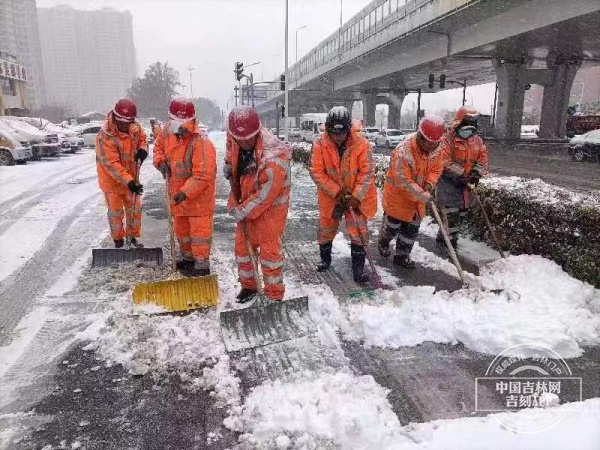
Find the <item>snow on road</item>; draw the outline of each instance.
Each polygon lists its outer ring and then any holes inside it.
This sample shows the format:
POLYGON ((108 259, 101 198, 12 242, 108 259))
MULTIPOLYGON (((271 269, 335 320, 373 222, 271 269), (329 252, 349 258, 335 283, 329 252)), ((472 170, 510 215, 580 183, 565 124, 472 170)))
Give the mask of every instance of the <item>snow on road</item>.
POLYGON ((499 293, 472 288, 466 288, 453 292, 434 292, 434 288, 426 286, 404 287, 392 292, 382 292, 376 304, 364 304, 352 306, 350 312, 351 321, 367 345, 394 348, 417 345, 426 341, 455 344, 460 342, 472 350, 493 355, 519 343, 532 342, 553 349, 564 358, 580 356, 583 352, 581 346, 600 344, 600 291, 585 283, 572 278, 553 262, 538 256, 520 255, 496 261, 485 268, 481 277, 469 277, 488 289, 506 289, 499 293))
MULTIPOLYGON (((542 448, 539 438, 510 432, 491 416, 438 421, 401 426, 388 400, 389 391, 378 384, 371 375, 356 375, 346 362, 341 349, 341 339, 363 342, 367 346, 390 347, 414 346, 427 341, 456 344, 460 342, 474 351, 493 354, 527 340, 555 349, 563 358, 581 355, 583 345, 600 345, 600 291, 569 277, 554 263, 535 256, 520 256, 493 263, 480 277, 469 276, 472 282, 489 289, 508 288, 500 294, 467 288, 454 292, 434 292, 433 286, 398 287, 394 275, 380 267, 385 283, 395 289, 381 292, 373 299, 343 305, 328 286, 302 283, 290 269, 286 274, 286 299, 308 294, 311 312, 320 329, 318 340, 328 343, 319 347, 308 341, 303 350, 321 353, 342 354, 339 367, 295 372, 260 384, 244 397, 236 370, 244 371, 244 364, 234 367, 221 339, 218 313, 225 309, 245 307, 234 302, 237 286, 235 260, 230 242, 215 242, 211 263, 213 272, 218 274, 221 302, 218 308, 182 315, 132 314, 131 289, 136 282, 161 280, 169 276, 169 268, 141 264, 96 270, 85 269, 89 262, 89 247, 106 237, 105 212, 96 184, 94 163, 88 152, 67 160, 54 179, 36 165, 20 167, 12 174, 0 167, 0 186, 12 186, 1 204, 13 209, 14 215, 0 223, 0 245, 11 243, 21 234, 27 233, 29 242, 20 247, 14 245, 0 256, 0 278, 11 279, 43 245, 65 216, 100 224, 103 231, 87 244, 87 251, 70 260, 52 282, 40 286, 33 303, 37 306, 22 321, 20 335, 8 346, 0 349, 0 395, 5 401, 33 378, 2 378, 26 352, 26 348, 48 318, 55 319, 62 313, 61 302, 82 302, 88 308, 62 318, 81 324, 53 348, 45 348, 46 361, 54 360, 73 340, 90 341, 84 349, 97 354, 103 366, 122 365, 131 375, 151 377, 156 383, 167 382, 181 383, 190 393, 206 389, 227 412, 223 425, 240 433, 239 449, 306 449, 329 448, 356 449, 412 449, 499 448, 529 449, 542 448), (95 204, 81 210, 77 218, 78 206, 87 201, 95 204)), ((593 426, 600 418, 600 399, 583 401, 579 412, 567 414, 563 422, 543 434, 544 449, 578 448, 591 450, 600 439, 598 428, 593 426)), ((316 219, 312 186, 305 169, 294 167, 294 202, 289 218, 316 219)), ((456 276, 456 269, 448 262, 417 246, 412 256, 421 263, 456 276)), ((160 182, 160 175, 148 164, 143 168, 142 182, 160 182)), ((349 257, 349 248, 341 237, 334 242, 335 257, 349 257)), ((212 133, 220 166, 224 149, 224 133, 212 133)), ((424 223, 420 232, 433 236, 437 229, 429 222, 424 223)), ((508 414, 516 423, 531 410, 508 414)), ((219 170, 219 192, 228 190, 219 170)), ((0 429, 0 442, 11 432, 0 429)))

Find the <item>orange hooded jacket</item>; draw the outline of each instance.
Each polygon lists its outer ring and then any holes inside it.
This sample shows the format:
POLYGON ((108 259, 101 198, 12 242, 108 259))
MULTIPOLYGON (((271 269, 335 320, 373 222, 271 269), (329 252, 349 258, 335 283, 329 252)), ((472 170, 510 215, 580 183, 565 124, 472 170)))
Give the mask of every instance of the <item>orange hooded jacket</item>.
MULTIPOLYGON (((232 189, 228 202, 228 209, 237 222, 246 220, 250 236, 259 240, 269 240, 282 235, 286 224, 290 198, 291 182, 291 147, 263 128, 259 133, 254 150, 254 159, 255 167, 248 167, 239 178, 239 184, 241 196, 239 204, 232 189)), ((238 169, 238 162, 241 149, 228 132, 225 163, 230 169, 231 176, 235 180, 238 169)))
POLYGON ((331 217, 336 203, 336 197, 343 188, 360 202, 359 211, 367 218, 373 218, 377 210, 377 194, 374 182, 374 166, 371 147, 368 141, 363 137, 359 135, 356 129, 351 129, 343 156, 340 160, 337 146, 325 132, 313 145, 310 169, 311 176, 318 188, 318 202, 320 214, 326 217, 331 217))
POLYGON ((135 179, 136 170, 134 156, 137 149, 147 150, 147 137, 141 126, 136 122, 130 123, 128 133, 122 133, 117 130, 112 111, 108 114, 96 138, 96 159, 99 187, 103 192, 124 194, 128 192, 127 183, 135 179))
POLYGON ((156 138, 153 156, 153 162, 156 169, 166 160, 171 170, 169 190, 171 197, 180 191, 186 194, 187 199, 177 205, 172 205, 172 216, 194 216, 198 217, 212 215, 215 207, 216 183, 216 151, 213 144, 203 132, 199 129, 193 120, 183 125, 189 131, 180 138, 169 131, 169 126, 167 122, 156 138))
POLYGON ((413 222, 417 213, 417 219, 422 219, 425 214, 425 203, 431 196, 424 188, 426 183, 434 187, 442 173, 443 157, 439 147, 428 155, 419 149, 415 134, 395 149, 392 153, 389 167, 386 176, 383 192, 383 205, 384 211, 387 215, 405 222, 413 222))

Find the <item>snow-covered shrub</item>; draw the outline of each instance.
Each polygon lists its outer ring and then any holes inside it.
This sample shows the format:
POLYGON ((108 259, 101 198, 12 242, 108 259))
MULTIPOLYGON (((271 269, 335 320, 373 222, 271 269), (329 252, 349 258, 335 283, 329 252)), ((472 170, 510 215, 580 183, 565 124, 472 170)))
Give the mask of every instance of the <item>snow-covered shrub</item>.
MULTIPOLYGON (((502 247, 514 254, 537 254, 553 260, 572 276, 600 288, 600 200, 596 194, 580 194, 545 183, 540 180, 526 180, 516 177, 493 177, 480 184, 478 191, 502 247)), ((469 227, 474 238, 484 240, 491 243, 491 238, 488 234, 485 222, 478 208, 473 208, 469 217, 469 227)))

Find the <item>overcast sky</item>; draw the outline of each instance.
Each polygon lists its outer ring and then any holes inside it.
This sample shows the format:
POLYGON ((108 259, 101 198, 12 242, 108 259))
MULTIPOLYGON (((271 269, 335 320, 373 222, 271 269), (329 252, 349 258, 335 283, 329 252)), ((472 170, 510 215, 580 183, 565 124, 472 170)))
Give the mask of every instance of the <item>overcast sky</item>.
MULTIPOLYGON (((196 69, 192 72, 193 95, 212 98, 224 109, 236 82, 234 78, 233 69, 235 61, 241 61, 247 64, 258 61, 262 63, 252 68, 256 80, 270 80, 284 70, 284 54, 285 0, 37 0, 38 7, 46 7, 68 4, 78 9, 95 9, 110 7, 120 10, 128 10, 132 13, 138 72, 141 75, 148 65, 157 61, 167 61, 180 72, 182 83, 186 85, 182 93, 190 96, 189 73, 186 69, 190 64, 196 69)), ((289 0, 289 59, 291 66, 295 59, 296 30, 304 25, 308 28, 298 31, 298 56, 300 57, 339 28, 341 0, 289 0)), ((423 107, 429 110, 445 107, 453 109, 460 105, 461 93, 455 90, 435 95, 424 95, 423 107)), ((468 104, 473 96, 474 105, 485 113, 489 113, 493 98, 493 87, 469 88, 468 104)), ((368 4, 370 0, 343 0, 343 20, 346 21, 368 4)), ((410 107, 410 95, 405 102, 405 108, 410 107)))

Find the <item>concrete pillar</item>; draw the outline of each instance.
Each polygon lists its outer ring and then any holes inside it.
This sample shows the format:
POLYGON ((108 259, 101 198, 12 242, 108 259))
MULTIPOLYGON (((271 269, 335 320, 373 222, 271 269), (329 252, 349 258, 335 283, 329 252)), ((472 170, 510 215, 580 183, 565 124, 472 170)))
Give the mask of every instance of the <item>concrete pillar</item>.
POLYGON ((568 63, 558 64, 553 67, 549 68, 552 72, 552 83, 544 86, 540 125, 539 136, 542 138, 565 138, 566 132, 567 109, 569 105, 570 94, 574 79, 581 64, 581 62, 568 63))
POLYGON ((398 92, 391 92, 389 98, 388 103, 389 109, 388 111, 387 128, 392 129, 400 129, 401 110, 404 99, 407 94, 403 91, 398 92))
POLYGON ((514 63, 495 61, 494 66, 496 72, 498 87, 498 100, 495 130, 496 137, 507 139, 513 138, 518 139, 520 135, 524 103, 524 99, 526 80, 526 70, 521 63, 514 63))
POLYGON ((363 107, 363 118, 364 126, 375 126, 375 114, 377 101, 377 97, 375 93, 364 93, 360 95, 363 107))

